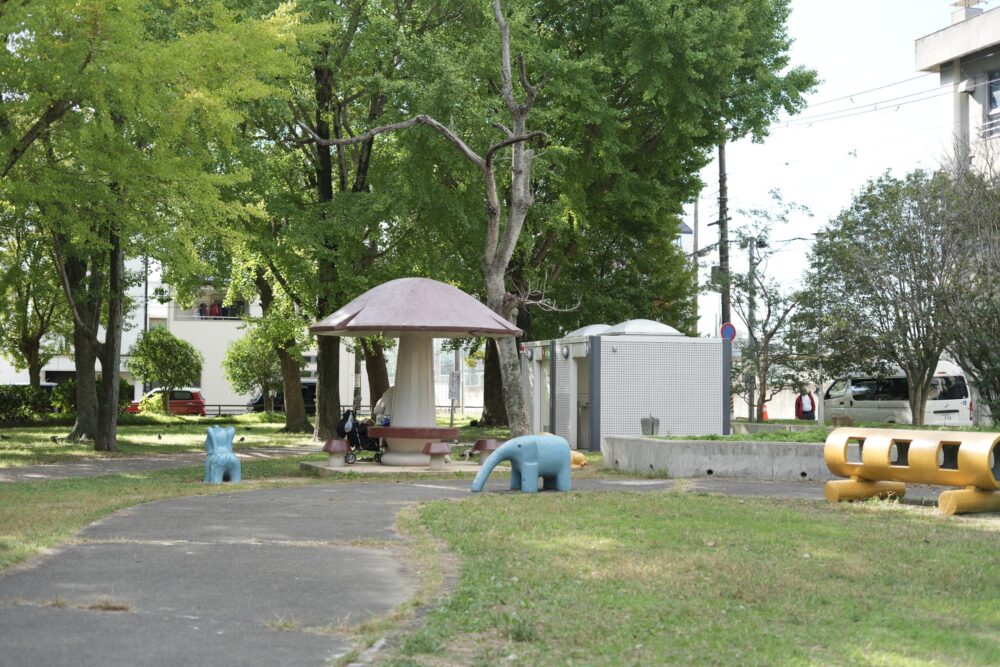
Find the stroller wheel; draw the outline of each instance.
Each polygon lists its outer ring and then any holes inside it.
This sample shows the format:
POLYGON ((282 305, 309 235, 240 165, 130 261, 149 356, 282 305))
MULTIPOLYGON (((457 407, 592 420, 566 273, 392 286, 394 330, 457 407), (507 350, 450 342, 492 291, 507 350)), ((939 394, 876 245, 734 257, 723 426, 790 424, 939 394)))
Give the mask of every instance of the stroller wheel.
POLYGON ((380 464, 381 464, 382 457, 382 453, 381 452, 377 452, 374 457, 374 459, 375 463, 380 464))
POLYGON ((345 463, 352 464, 356 462, 356 454, 353 452, 349 452, 345 454, 345 463))

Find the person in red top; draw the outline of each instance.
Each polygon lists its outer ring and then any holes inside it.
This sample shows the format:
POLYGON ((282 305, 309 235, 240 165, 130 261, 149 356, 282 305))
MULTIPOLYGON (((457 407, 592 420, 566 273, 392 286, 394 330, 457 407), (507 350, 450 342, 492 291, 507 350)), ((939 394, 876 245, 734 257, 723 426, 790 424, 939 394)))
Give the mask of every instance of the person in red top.
POLYGON ((795 413, 796 419, 814 421, 815 417, 816 404, 813 395, 804 388, 800 388, 800 393, 795 402, 795 413))

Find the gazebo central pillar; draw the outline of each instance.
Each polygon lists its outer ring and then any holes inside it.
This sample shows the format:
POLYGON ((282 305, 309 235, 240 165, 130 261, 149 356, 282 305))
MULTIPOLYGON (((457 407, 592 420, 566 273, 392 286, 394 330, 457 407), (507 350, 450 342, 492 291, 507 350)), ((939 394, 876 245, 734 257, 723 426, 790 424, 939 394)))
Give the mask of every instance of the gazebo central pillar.
MULTIPOLYGON (((434 381, 433 336, 418 334, 402 334, 399 339, 394 397, 391 416, 391 427, 436 427, 434 381)), ((414 465, 423 466, 429 464, 429 457, 421 452, 427 439, 411 439, 388 437, 388 450, 382 457, 382 464, 395 466, 414 465)))

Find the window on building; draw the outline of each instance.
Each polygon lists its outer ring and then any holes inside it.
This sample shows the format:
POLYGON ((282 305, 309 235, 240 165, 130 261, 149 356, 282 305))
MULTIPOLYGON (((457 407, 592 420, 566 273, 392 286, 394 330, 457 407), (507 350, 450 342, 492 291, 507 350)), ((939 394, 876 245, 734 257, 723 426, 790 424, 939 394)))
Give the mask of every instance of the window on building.
POLYGON ((1000 132, 1000 71, 994 71, 989 74, 988 89, 988 97, 986 107, 986 117, 984 120, 984 129, 983 136, 988 137, 997 136, 1000 132))

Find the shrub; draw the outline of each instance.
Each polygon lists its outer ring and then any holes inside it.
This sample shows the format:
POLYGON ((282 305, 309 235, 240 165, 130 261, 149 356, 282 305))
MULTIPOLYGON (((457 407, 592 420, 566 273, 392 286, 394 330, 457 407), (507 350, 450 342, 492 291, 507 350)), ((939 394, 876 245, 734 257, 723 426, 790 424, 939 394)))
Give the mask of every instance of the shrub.
POLYGON ((170 389, 200 383, 203 358, 200 352, 189 343, 172 334, 163 327, 155 327, 147 331, 142 332, 130 350, 126 364, 129 371, 136 379, 163 386, 164 392, 157 395, 164 405, 159 412, 165 412, 169 409, 167 403, 170 389))
POLYGON ((51 409, 51 402, 49 394, 46 390, 37 389, 27 385, 0 385, 0 423, 17 423, 35 420, 51 409))
POLYGON ((139 412, 143 414, 167 414, 164 408, 162 392, 151 392, 142 397, 139 403, 139 412))
MULTIPOLYGON (((70 378, 57 385, 52 392, 52 408, 60 412, 71 415, 76 415, 76 379, 70 378)), ((131 401, 132 390, 130 382, 120 378, 119 397, 119 411, 126 410, 131 401)), ((99 393, 100 380, 97 380, 97 388, 99 393)))

